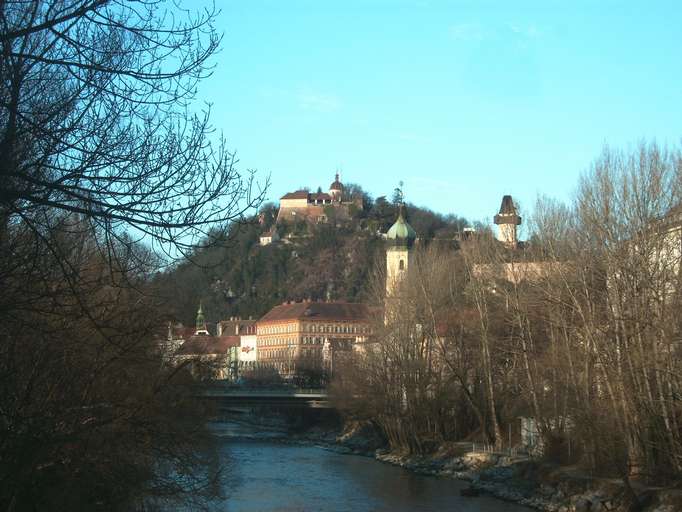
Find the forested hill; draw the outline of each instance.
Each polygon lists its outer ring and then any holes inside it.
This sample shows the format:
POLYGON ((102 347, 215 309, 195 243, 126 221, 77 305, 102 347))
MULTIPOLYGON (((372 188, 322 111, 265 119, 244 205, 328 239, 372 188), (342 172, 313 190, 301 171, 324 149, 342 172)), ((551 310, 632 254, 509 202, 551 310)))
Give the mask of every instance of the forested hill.
MULTIPOLYGON (((352 219, 342 224, 278 224, 277 229, 283 241, 265 246, 259 244, 259 236, 274 226, 278 207, 271 204, 264 205, 258 215, 241 224, 232 225, 223 245, 197 250, 189 261, 181 263, 158 277, 158 288, 170 317, 192 326, 200 300, 208 321, 213 322, 234 316, 259 318, 275 305, 284 301, 308 298, 353 301, 361 301, 366 298, 371 274, 376 265, 383 262, 384 241, 381 236, 396 219, 397 203, 381 197, 374 200, 363 192, 363 208, 354 213, 352 219)), ((407 208, 408 220, 423 241, 435 238, 454 238, 458 232, 469 225, 466 219, 452 215, 444 216, 408 203, 407 208)))

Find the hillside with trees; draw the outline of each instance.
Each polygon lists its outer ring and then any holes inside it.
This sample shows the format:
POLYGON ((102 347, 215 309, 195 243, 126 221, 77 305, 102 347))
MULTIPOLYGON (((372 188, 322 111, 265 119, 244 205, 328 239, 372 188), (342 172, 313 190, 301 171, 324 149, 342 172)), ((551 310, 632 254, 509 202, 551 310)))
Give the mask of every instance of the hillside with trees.
MULTIPOLYGON (((186 261, 175 266, 157 277, 158 292, 167 305, 167 314, 187 325, 192 325, 200 301, 208 319, 213 322, 234 316, 259 318, 274 306, 284 301, 305 299, 322 300, 363 301, 368 298, 370 276, 376 266, 383 264, 384 244, 381 236, 396 220, 398 195, 389 200, 382 196, 373 200, 359 185, 346 185, 346 190, 361 196, 363 206, 355 211, 349 221, 313 224, 303 221, 275 224, 277 209, 272 203, 264 204, 259 215, 231 225, 222 235, 212 234, 221 243, 195 250, 186 261), (275 226, 282 240, 266 246, 259 245, 259 235, 275 226)), ((453 215, 443 215, 408 203, 407 210, 409 219, 425 244, 434 239, 455 239, 464 227, 470 226, 469 220, 453 215)))

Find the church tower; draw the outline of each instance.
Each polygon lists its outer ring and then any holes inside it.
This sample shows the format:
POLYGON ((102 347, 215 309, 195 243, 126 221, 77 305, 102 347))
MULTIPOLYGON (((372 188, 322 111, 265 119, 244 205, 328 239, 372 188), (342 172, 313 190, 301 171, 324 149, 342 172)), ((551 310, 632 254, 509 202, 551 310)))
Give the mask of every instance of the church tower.
POLYGON ((495 215, 494 222, 498 227, 497 239, 505 244, 506 248, 515 249, 518 247, 517 226, 521 224, 521 218, 518 214, 511 195, 504 195, 498 215, 495 215))
POLYGON ((393 296, 400 283, 406 276, 412 257, 413 246, 416 239, 416 233, 413 228, 409 225, 405 219, 404 206, 400 204, 398 218, 388 231, 386 235, 387 244, 386 257, 386 298, 393 296))
POLYGON ((196 322, 196 326, 195 335, 209 335, 206 324, 201 301, 197 313, 196 322))

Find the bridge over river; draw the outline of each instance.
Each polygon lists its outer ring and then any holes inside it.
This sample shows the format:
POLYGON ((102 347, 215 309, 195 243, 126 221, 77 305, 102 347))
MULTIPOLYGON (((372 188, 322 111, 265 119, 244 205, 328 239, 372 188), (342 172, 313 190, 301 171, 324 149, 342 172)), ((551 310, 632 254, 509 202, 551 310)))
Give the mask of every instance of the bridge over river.
POLYGON ((197 396, 203 399, 217 401, 221 407, 256 407, 261 406, 307 408, 333 408, 330 404, 326 390, 322 389, 306 389, 289 387, 267 388, 253 388, 225 385, 218 383, 203 386, 197 391, 197 396))

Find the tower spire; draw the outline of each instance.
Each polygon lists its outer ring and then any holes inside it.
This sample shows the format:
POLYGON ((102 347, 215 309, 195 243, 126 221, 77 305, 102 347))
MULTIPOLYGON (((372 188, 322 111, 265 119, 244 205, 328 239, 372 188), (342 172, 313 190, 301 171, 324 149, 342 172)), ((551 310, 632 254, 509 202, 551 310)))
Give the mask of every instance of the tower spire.
POLYGON ((206 324, 204 315, 203 310, 202 303, 200 300, 199 308, 197 312, 196 321, 196 333, 199 333, 201 331, 206 331, 206 324))

